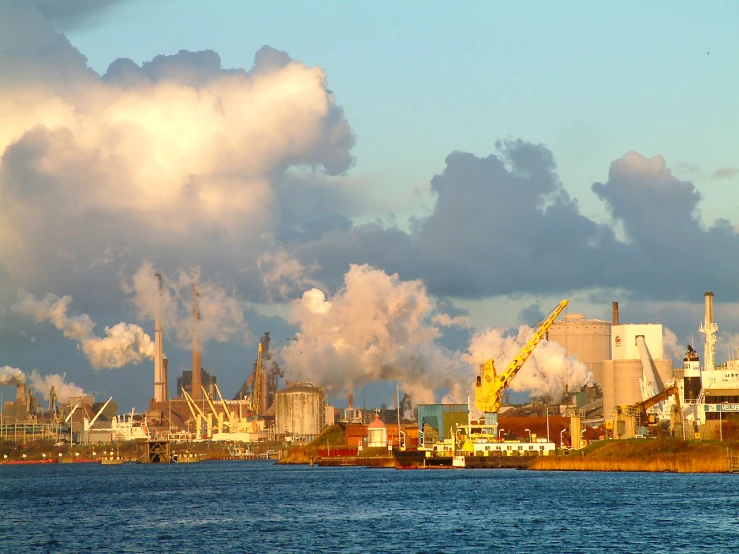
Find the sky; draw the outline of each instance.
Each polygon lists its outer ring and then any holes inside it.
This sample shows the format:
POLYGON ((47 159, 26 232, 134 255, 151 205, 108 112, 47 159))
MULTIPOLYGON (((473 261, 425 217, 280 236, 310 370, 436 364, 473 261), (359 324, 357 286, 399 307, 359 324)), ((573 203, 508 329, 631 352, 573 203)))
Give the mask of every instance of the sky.
MULTIPOLYGON (((369 404, 391 403, 396 381, 419 401, 465 398, 479 362, 493 354, 511 358, 529 326, 567 297, 571 312, 609 320, 611 301, 620 301, 622 321, 662 323, 675 334, 675 353, 697 342, 705 290, 715 291, 719 360, 731 355, 739 332, 739 239, 736 216, 739 62, 736 3, 538 2, 264 2, 169 0, 0 1, 0 259, 0 366, 20 370, 42 391, 51 381, 144 409, 152 392, 151 338, 155 313, 164 316, 171 381, 190 365, 192 274, 200 269, 204 363, 228 395, 247 378, 261 333, 270 330, 276 355, 288 378, 320 383, 340 405, 350 387, 369 404), (164 274, 164 296, 156 295, 155 272, 164 274)), ((564 379, 575 385, 587 379, 580 364, 544 348, 517 386, 520 393, 553 394, 564 379)))

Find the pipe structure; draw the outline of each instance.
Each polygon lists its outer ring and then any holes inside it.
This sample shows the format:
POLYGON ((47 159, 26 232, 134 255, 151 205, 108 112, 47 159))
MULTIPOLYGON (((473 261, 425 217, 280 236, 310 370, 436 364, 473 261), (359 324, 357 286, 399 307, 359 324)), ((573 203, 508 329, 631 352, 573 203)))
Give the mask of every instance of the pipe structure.
POLYGON ((642 388, 642 401, 650 398, 663 391, 654 368, 651 355, 643 335, 639 335, 635 339, 639 352, 643 370, 643 375, 642 379, 647 386, 642 388))
POLYGON ((699 326, 699 331, 705 334, 704 367, 704 371, 711 371, 715 369, 715 352, 716 334, 718 330, 718 326, 713 319, 713 292, 705 292, 705 322, 699 326))
POLYGON ((157 301, 155 323, 155 344, 154 367, 154 398, 156 402, 167 402, 167 376, 165 366, 163 360, 163 334, 161 316, 162 275, 157 273, 159 297, 157 301))
POLYGON ((201 390, 202 384, 201 343, 199 329, 199 321, 200 317, 199 310, 199 294, 198 290, 199 284, 199 272, 196 272, 193 283, 193 347, 192 370, 191 390, 193 399, 199 399, 203 396, 201 390))
POLYGON ((617 302, 613 302, 612 305, 612 325, 619 325, 619 303, 617 302))

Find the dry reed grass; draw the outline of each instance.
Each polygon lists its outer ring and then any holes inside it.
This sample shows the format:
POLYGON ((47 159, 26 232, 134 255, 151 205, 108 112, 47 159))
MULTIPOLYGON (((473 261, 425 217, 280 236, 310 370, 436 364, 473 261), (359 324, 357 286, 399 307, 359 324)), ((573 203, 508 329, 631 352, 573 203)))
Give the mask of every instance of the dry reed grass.
POLYGON ((535 470, 586 471, 607 471, 611 472, 630 471, 697 473, 719 473, 728 471, 727 451, 735 450, 738 445, 723 443, 699 443, 672 439, 657 440, 601 441, 582 451, 564 455, 545 457, 535 460, 531 468, 535 470))

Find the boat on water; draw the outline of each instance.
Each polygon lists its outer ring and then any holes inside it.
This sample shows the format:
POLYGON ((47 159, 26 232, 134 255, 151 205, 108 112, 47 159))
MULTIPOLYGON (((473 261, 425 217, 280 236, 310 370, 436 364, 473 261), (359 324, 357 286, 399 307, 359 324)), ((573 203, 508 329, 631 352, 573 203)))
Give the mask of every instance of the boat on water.
POLYGON ((135 418, 135 407, 131 411, 128 415, 115 416, 111 422, 111 429, 114 433, 114 440, 123 442, 141 439, 149 440, 150 435, 145 415, 140 421, 135 418))

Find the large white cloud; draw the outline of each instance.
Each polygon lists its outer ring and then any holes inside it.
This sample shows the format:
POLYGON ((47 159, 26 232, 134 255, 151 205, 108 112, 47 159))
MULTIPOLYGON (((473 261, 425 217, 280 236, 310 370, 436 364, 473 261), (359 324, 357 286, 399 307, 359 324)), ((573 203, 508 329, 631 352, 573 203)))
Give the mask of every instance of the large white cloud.
MULTIPOLYGON (((168 270, 199 264, 236 270, 253 264, 264 251, 272 247, 283 212, 277 198, 284 194, 284 172, 289 168, 335 176, 351 166, 354 137, 328 86, 324 70, 292 60, 288 55, 266 46, 257 52, 252 70, 223 70, 219 56, 211 51, 160 56, 140 66, 129 60, 116 60, 102 77, 87 68, 85 58, 35 10, 17 3, 0 5, 0 15, 15 32, 0 39, 0 173, 0 256, 8 282, 50 289, 49 276, 104 274, 104 260, 127 261, 136 267, 150 255, 168 270)), ((309 190, 330 187, 331 180, 298 178, 290 181, 309 190)))

